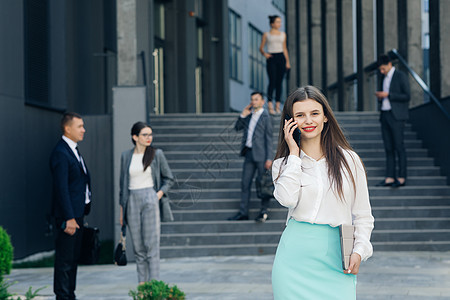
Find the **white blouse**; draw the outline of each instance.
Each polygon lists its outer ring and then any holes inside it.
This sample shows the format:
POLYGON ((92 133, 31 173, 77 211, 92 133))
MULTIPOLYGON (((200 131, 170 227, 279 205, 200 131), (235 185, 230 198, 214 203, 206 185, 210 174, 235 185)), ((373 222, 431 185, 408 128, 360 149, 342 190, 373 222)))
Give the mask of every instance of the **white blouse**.
POLYGON ((144 172, 143 159, 143 153, 133 153, 129 169, 129 190, 134 190, 153 187, 154 185, 152 177, 151 167, 149 166, 144 172))
POLYGON ((351 181, 345 167, 343 171, 343 187, 344 201, 331 188, 331 184, 328 175, 328 170, 325 158, 317 161, 301 151, 300 156, 290 155, 286 163, 282 165, 283 157, 273 161, 272 172, 275 187, 274 196, 280 204, 288 208, 288 220, 292 218, 298 221, 320 224, 327 224, 335 228, 342 224, 355 225, 355 239, 353 251, 361 256, 362 261, 367 260, 373 253, 370 237, 374 226, 374 219, 372 215, 365 171, 359 157, 355 152, 343 150, 346 159, 353 174, 356 185, 356 194, 351 181))

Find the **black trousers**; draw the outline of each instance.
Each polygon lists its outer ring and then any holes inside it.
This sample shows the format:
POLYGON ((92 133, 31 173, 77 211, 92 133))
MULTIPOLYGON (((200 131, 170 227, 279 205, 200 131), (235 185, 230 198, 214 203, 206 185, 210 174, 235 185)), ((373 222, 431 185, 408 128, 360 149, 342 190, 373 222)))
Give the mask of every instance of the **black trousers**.
POLYGON ((386 156, 386 177, 396 178, 396 155, 398 158, 398 177, 406 178, 407 172, 407 162, 406 151, 404 145, 404 129, 405 121, 401 120, 396 120, 392 112, 390 111, 382 111, 380 117, 382 136, 384 143, 385 150, 386 156))
POLYGON ((60 219, 56 219, 55 225, 56 225, 55 253, 54 274, 54 291, 57 300, 72 300, 76 299, 75 295, 78 260, 80 255, 82 240, 83 218, 75 218, 80 227, 73 236, 71 236, 65 233, 61 226, 64 220, 60 219))
POLYGON ((284 75, 286 71, 286 61, 285 57, 283 53, 271 53, 272 56, 267 60, 266 66, 269 79, 268 91, 267 93, 268 97, 268 101, 273 101, 273 91, 275 90, 276 94, 275 101, 280 103, 282 91, 282 83, 284 75))
MULTIPOLYGON (((245 148, 244 151, 245 158, 243 166, 242 178, 241 187, 241 192, 240 213, 243 215, 248 215, 249 211, 249 206, 251 194, 251 188, 255 172, 257 172, 256 180, 260 180, 261 177, 265 171, 264 164, 265 166, 265 161, 257 162, 253 160, 252 149, 248 148, 245 148)), ((268 208, 270 203, 270 197, 261 199, 261 213, 267 213, 268 208)))

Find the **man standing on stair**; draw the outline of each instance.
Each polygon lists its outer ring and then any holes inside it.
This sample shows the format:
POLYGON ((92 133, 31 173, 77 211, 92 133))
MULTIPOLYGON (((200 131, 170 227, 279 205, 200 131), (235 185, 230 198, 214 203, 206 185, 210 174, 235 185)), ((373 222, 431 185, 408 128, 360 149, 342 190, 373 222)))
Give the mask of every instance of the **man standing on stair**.
MULTIPOLYGON (((240 155, 244 157, 243 171, 242 176, 240 209, 238 213, 227 220, 248 220, 250 196, 251 196, 251 187, 256 170, 257 176, 256 180, 260 180, 265 171, 271 168, 272 162, 272 149, 273 145, 272 141, 273 131, 272 120, 269 114, 263 107, 265 102, 261 92, 255 92, 251 94, 251 103, 244 108, 235 125, 235 131, 244 130, 240 155)), ((260 222, 265 222, 268 218, 268 208, 271 197, 261 199, 261 210, 255 221, 260 222)))
POLYGON ((404 137, 404 128, 405 122, 408 118, 408 113, 410 97, 410 89, 407 75, 393 67, 389 56, 385 55, 381 55, 378 60, 378 67, 383 77, 380 83, 379 90, 376 94, 381 112, 380 117, 382 135, 384 143, 386 155, 386 178, 376 186, 384 186, 399 187, 406 185, 406 175, 407 163, 406 152, 403 141, 404 137), (399 170, 398 177, 396 177, 396 153, 398 157, 399 170))

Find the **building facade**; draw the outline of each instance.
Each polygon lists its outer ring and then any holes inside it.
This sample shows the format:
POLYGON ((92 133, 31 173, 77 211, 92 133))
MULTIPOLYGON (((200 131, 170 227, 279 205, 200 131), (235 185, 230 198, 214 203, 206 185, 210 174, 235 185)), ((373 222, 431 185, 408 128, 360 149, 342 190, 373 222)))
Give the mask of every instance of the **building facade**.
MULTIPOLYGON (((441 0, 245 0, 2 0, 0 4, 0 39, 4 41, 0 47, 0 131, 3 141, 0 146, 0 224, 11 234, 16 258, 53 248, 53 237, 48 226, 51 200, 51 178, 48 163, 50 152, 60 137, 59 121, 63 111, 76 111, 84 116, 87 132, 80 146, 92 175, 93 209, 87 220, 90 225, 100 227, 101 240, 114 240, 117 225, 117 169, 121 151, 130 147, 129 129, 135 120, 150 121, 153 114, 222 112, 239 111, 248 103, 250 93, 255 90, 267 91, 267 77, 264 60, 258 49, 262 33, 269 30, 268 15, 281 15, 288 38, 288 47, 292 67, 285 92, 305 84, 316 84, 327 93, 335 110, 375 110, 374 90, 376 85, 376 73, 372 65, 378 55, 396 47, 418 74, 427 74, 432 93, 443 102, 450 97, 450 82, 449 25, 444 13, 450 9, 450 2, 441 0)), ((412 85, 413 93, 412 106, 416 107, 428 100, 417 86, 412 85)))
MULTIPOLYGON (((285 31, 286 18, 285 17, 285 1, 261 0, 249 0, 245 1, 233 0, 228 0, 229 12, 229 19, 228 23, 229 29, 229 73, 230 77, 229 84, 230 110, 235 111, 241 111, 244 107, 248 105, 251 92, 258 91, 267 93, 268 78, 266 68, 266 60, 259 50, 263 33, 270 30, 268 15, 277 15, 281 17, 282 21, 282 27, 280 30, 285 31)), ((283 99, 285 97, 286 89, 284 89, 283 99)), ((287 87, 284 82, 283 87, 287 87)))

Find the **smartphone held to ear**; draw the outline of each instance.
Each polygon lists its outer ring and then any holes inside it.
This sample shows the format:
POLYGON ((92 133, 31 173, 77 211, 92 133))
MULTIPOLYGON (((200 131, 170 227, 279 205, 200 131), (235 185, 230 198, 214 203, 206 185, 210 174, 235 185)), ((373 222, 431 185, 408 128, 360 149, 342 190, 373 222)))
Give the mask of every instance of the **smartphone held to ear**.
MULTIPOLYGON (((296 142, 299 147, 300 145, 300 139, 301 133, 299 129, 297 128, 296 128, 293 133, 293 137, 296 142)), ((287 114, 286 113, 285 118, 288 122, 291 118, 291 116, 287 114)))

